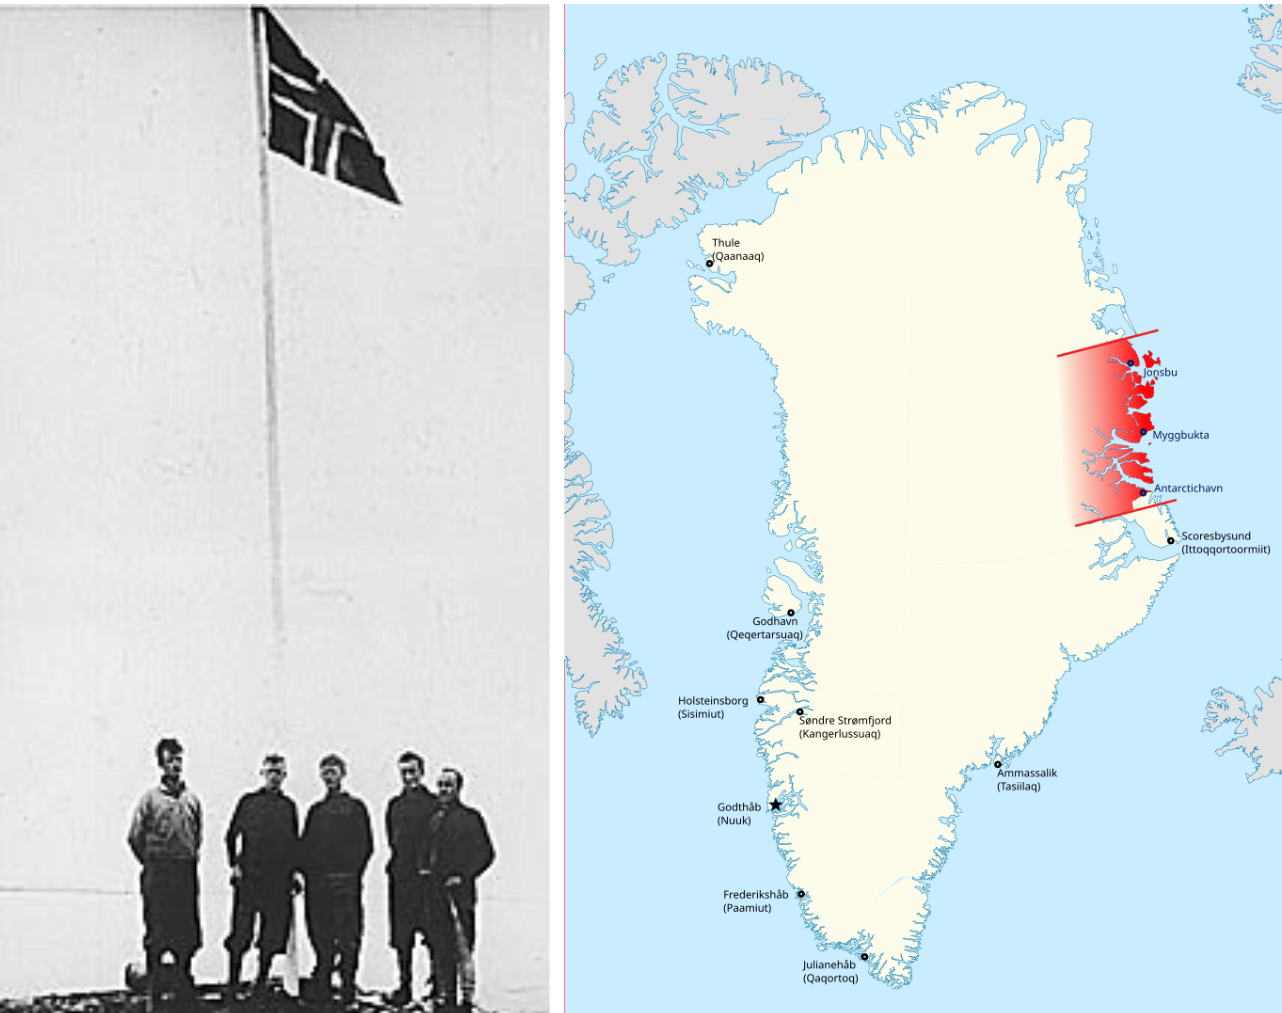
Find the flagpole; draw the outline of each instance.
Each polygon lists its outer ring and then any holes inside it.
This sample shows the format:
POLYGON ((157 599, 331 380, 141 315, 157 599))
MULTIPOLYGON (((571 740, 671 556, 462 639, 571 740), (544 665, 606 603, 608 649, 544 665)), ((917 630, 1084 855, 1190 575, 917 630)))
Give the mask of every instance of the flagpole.
POLYGON ((249 9, 253 47, 257 106, 259 182, 262 252, 262 298, 264 329, 264 375, 268 518, 269 522, 272 629, 272 698, 269 705, 269 727, 273 739, 279 740, 283 732, 287 702, 286 659, 286 630, 284 591, 282 502, 279 441, 279 419, 274 280, 268 154, 268 103, 266 87, 267 70, 264 49, 264 17, 259 7, 249 9))

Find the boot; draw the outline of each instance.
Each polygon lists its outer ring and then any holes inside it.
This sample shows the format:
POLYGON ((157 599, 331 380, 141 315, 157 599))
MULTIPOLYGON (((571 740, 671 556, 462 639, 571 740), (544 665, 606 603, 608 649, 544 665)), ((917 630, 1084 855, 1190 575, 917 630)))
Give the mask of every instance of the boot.
POLYGON ((273 956, 260 952, 258 969, 253 987, 253 997, 260 1000, 267 996, 269 988, 269 975, 273 956))
POLYGON ((186 1010, 194 1010, 199 1007, 200 1001, 191 968, 192 954, 184 954, 176 957, 175 968, 177 979, 177 995, 180 1005, 186 1010))
POLYGON ((146 954, 146 1006, 148 1013, 157 1013, 160 1006, 161 990, 161 962, 158 954, 149 949, 146 954))
POLYGON ((339 968, 340 986, 340 1002, 345 1007, 350 1007, 355 1003, 356 995, 356 982, 358 963, 358 951, 354 948, 349 946, 344 948, 340 958, 339 968))
POLYGON ((355 972, 342 967, 340 971, 340 991, 339 995, 340 1003, 345 1009, 354 1006, 356 998, 355 972))
POLYGON ((433 979, 432 1001, 434 1010, 455 1010, 456 1004, 457 966, 444 959, 438 959, 434 965, 432 973, 433 979))
POLYGON ((406 1006, 412 1001, 412 948, 398 948, 396 952, 400 986, 389 996, 389 1002, 395 1006, 406 1006))
POLYGON ((328 1004, 332 997, 332 982, 334 966, 334 954, 317 952, 317 961, 310 980, 311 1001, 318 1004, 328 1004))
POLYGON ((243 959, 243 954, 229 952, 228 961, 228 971, 227 982, 224 994, 224 1003, 229 1005, 238 1001, 243 959))

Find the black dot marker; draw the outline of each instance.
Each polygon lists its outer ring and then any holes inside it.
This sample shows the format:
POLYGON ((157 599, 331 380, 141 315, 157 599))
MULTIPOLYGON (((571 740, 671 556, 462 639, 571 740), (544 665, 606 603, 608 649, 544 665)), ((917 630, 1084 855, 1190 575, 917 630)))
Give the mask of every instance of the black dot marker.
POLYGON ((869 954, 865 953, 861 953, 861 960, 865 961, 869 960, 869 954))
POLYGON ((1002 766, 1002 762, 999 760, 994 762, 994 767, 1000 769, 1002 766))
POLYGON ((708 259, 706 262, 706 267, 709 268, 713 267, 714 263, 713 259, 708 259))
POLYGON ((791 616, 795 615, 795 609, 788 609, 787 612, 787 616, 791 616))
POLYGON ((805 894, 805 890, 798 890, 797 893, 797 897, 800 898, 804 898, 805 894))
POLYGON ((765 699, 763 695, 757 695, 757 703, 761 704, 765 702, 765 699))
POLYGON ((1174 544, 1175 540, 1174 537, 1168 536, 1167 540, 1167 544, 1169 545, 1174 544))
POLYGON ((797 715, 804 715, 804 708, 803 708, 798 707, 796 711, 797 715))

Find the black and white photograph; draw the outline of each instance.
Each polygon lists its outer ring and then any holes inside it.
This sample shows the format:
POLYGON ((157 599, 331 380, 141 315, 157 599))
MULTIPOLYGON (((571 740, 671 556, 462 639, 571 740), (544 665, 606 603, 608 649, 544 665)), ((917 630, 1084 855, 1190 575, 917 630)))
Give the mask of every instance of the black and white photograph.
POLYGON ((0 401, 0 714, 6 767, 0 781, 0 1010, 10 1013, 407 1009, 534 1013, 549 1010, 549 522, 552 400, 549 396, 549 14, 546 5, 529 6, 0 8, 0 401))

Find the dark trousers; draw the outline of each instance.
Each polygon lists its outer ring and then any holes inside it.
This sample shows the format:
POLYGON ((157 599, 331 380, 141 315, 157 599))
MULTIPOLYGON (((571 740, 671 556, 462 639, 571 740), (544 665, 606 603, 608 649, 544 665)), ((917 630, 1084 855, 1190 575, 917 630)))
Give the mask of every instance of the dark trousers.
POLYGON ((362 884, 359 876, 354 874, 322 874, 310 876, 307 881, 305 912, 308 932, 317 960, 313 981, 323 989, 330 988, 336 957, 344 991, 351 992, 355 987, 363 930, 362 884))
POLYGON ((412 992, 413 947, 420 936, 426 944, 428 937, 426 887, 426 880, 416 870, 388 872, 389 925, 389 941, 397 956, 400 990, 407 995, 412 992))
POLYGON ((234 957, 242 956, 254 942, 255 927, 257 927, 257 943, 263 965, 268 964, 274 956, 284 951, 293 919, 292 873, 289 869, 279 870, 247 870, 234 888, 230 931, 224 943, 227 950, 234 957))
POLYGON ((405 873, 389 873, 388 882, 390 945, 398 952, 412 948, 420 935, 426 940, 427 930, 426 881, 416 870, 405 873))
POLYGON ((202 941, 199 917, 197 867, 194 861, 172 860, 148 860, 143 866, 140 879, 144 924, 143 946, 146 955, 148 990, 153 997, 171 989, 181 995, 189 998, 196 993, 191 973, 191 962, 202 941), (166 953, 174 957, 173 976, 167 973, 161 960, 166 953))
POLYGON ((201 946, 202 938, 199 916, 197 867, 194 861, 170 860, 151 860, 143 864, 140 882, 143 905, 144 931, 143 945, 148 957, 158 958, 165 953, 170 953, 181 962, 188 961, 201 946))
POLYGON ((435 881, 429 883, 427 892, 428 928, 427 940, 432 964, 433 998, 451 1005, 456 1002, 459 992, 459 970, 462 957, 455 920, 455 914, 469 954, 474 951, 476 936, 475 891, 466 885, 447 892, 435 881), (454 902, 452 911, 450 903, 451 897, 454 902))

